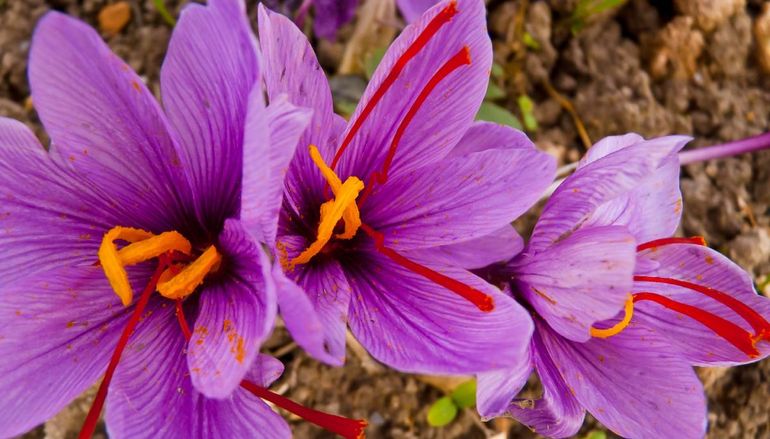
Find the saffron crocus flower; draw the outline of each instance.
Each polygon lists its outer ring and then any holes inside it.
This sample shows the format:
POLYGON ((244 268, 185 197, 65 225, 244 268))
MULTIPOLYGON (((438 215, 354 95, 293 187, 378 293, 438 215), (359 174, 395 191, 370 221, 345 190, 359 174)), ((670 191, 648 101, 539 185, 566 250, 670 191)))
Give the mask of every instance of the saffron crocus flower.
MULTIPOLYGON (((297 342, 317 358, 334 365, 344 362, 346 321, 364 347, 381 362, 406 372, 463 373, 494 369, 517 358, 526 347, 532 328, 527 312, 501 292, 462 267, 483 265, 510 255, 490 254, 481 238, 506 226, 534 202, 554 175, 554 160, 537 150, 520 132, 472 122, 483 97, 492 60, 491 45, 486 31, 484 6, 481 0, 444 1, 407 28, 388 50, 349 123, 333 113, 331 94, 325 76, 304 36, 287 18, 260 8, 259 37, 266 64, 264 75, 268 96, 286 93, 293 104, 314 109, 313 118, 288 169, 276 248, 287 278, 279 282, 279 307, 288 328, 297 342), (504 143, 512 148, 484 152, 485 142, 504 143)), ((504 237, 510 248, 520 242, 512 231, 504 237)))
POLYGON ((354 16, 359 0, 265 0, 261 1, 271 9, 287 16, 295 16, 294 22, 301 27, 304 25, 304 21, 311 7, 314 9, 313 31, 318 37, 330 40, 334 40, 339 29, 350 21, 354 16))
POLYGON ((28 129, 14 120, 0 119, 0 260, 0 437, 15 437, 50 417, 105 375, 80 436, 90 438, 106 398, 106 429, 116 437, 289 437, 288 425, 262 401, 261 397, 318 422, 361 427, 297 407, 265 389, 283 369, 277 360, 258 354, 260 345, 271 330, 276 311, 275 289, 267 256, 238 221, 241 200, 245 209, 261 208, 262 235, 275 234, 282 181, 278 173, 258 172, 262 184, 241 190, 244 145, 250 155, 273 167, 285 166, 276 152, 293 148, 309 119, 309 113, 277 100, 265 109, 259 79, 256 45, 241 1, 212 0, 210 6, 187 6, 175 29, 161 74, 165 113, 137 75, 108 49, 95 31, 83 23, 53 11, 40 20, 32 41, 29 69, 33 100, 53 143, 47 152, 28 129), (144 292, 134 301, 132 286, 141 286, 144 292))
POLYGON ((705 246, 702 238, 673 238, 682 211, 677 153, 689 139, 680 135, 649 140, 631 134, 606 138, 592 147, 573 174, 564 181, 549 200, 525 250, 497 273, 509 276, 508 286, 512 295, 532 309, 536 328, 528 354, 506 369, 479 376, 479 412, 485 416, 509 414, 547 437, 567 437, 577 433, 586 410, 620 436, 640 438, 677 437, 703 437, 707 423, 706 399, 692 366, 744 364, 762 358, 770 352, 769 301, 755 292, 749 276, 725 257, 705 246), (524 384, 534 366, 543 385, 543 398, 534 401, 512 400, 524 384))

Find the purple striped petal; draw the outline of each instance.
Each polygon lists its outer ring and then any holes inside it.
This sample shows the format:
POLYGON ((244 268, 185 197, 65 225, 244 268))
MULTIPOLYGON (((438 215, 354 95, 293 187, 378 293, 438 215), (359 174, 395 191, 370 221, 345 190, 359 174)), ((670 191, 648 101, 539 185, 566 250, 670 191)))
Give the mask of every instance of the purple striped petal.
POLYGON ((548 323, 554 330, 563 336, 576 341, 587 341, 590 337, 590 328, 595 323, 615 316, 626 301, 632 286, 636 244, 633 238, 624 227, 605 226, 581 229, 539 253, 531 254, 526 251, 513 262, 514 282, 527 301, 548 323))
POLYGON ((238 213, 241 169, 243 158, 244 129, 250 93, 258 78, 256 42, 249 25, 244 2, 240 0, 212 0, 205 6, 193 4, 184 8, 175 27, 161 72, 162 99, 170 122, 179 137, 181 166, 187 170, 196 198, 201 220, 214 232, 220 229, 225 219, 238 213))
MULTIPOLYGON (((105 421, 110 437, 150 438, 167 437, 182 437, 196 439, 212 438, 261 437, 272 439, 286 439, 292 436, 286 422, 265 403, 245 390, 237 389, 233 392, 231 398, 222 400, 207 398, 196 390, 191 381, 185 358, 186 342, 173 313, 173 307, 155 307, 151 314, 141 322, 124 354, 108 393, 105 421)), ((270 384, 280 370, 273 358, 259 355, 247 377, 258 384, 270 384)))
POLYGON ((91 181, 107 202, 124 212, 125 219, 117 224, 128 224, 157 232, 174 229, 187 222, 192 199, 185 170, 180 164, 179 149, 159 105, 141 80, 126 64, 113 54, 95 31, 84 23, 56 12, 50 12, 43 17, 37 26, 32 41, 29 65, 30 84, 36 109, 52 141, 52 154, 58 154, 91 181))
POLYGON ((257 355, 260 346, 272 329, 277 308, 275 290, 270 272, 270 262, 261 247, 250 239, 248 234, 236 220, 228 220, 219 240, 219 249, 229 262, 225 279, 203 289, 200 294, 199 309, 192 336, 188 348, 188 363, 192 381, 196 389, 208 397, 222 399, 230 396, 248 371, 257 355))
MULTIPOLYGON (((113 350, 133 308, 123 308, 111 289, 100 267, 85 266, 80 268, 68 267, 41 273, 14 283, 4 283, 0 290, 0 396, 0 437, 12 437, 23 433, 53 416, 68 403, 96 382, 105 370, 113 350)), ((149 277, 148 269, 131 270, 133 285, 143 285, 149 277)))
POLYGON ((404 172, 441 159, 451 151, 471 125, 485 93, 492 61, 492 47, 486 28, 486 13, 483 0, 452 0, 443 2, 405 28, 386 53, 375 72, 354 114, 343 138, 352 135, 350 144, 342 154, 338 172, 341 176, 356 175, 367 181, 372 172, 381 170, 395 135, 410 108, 418 102, 418 97, 446 62, 466 50, 471 64, 461 66, 444 77, 427 96, 412 120, 405 125, 392 162, 391 173, 404 172), (409 60, 404 57, 407 52, 416 54, 409 60), (426 29, 435 30, 434 34, 424 34, 426 29), (418 42, 428 40, 421 49, 418 42), (355 134, 356 124, 360 124, 360 130, 355 134), (375 98, 378 94, 383 95, 380 101, 375 98))
MULTIPOLYGON (((534 365, 543 388, 543 393, 540 399, 532 400, 518 400, 509 405, 507 413, 523 424, 543 435, 553 438, 563 438, 575 436, 582 426, 585 415, 585 410, 575 398, 569 386, 565 383, 560 371, 563 367, 555 364, 542 341, 541 331, 552 331, 541 321, 536 321, 536 330, 533 336, 532 347, 534 365)), ((553 334, 549 336, 559 337, 553 334)))
POLYGON ((669 353, 670 349, 665 341, 636 325, 629 326, 619 334, 605 339, 593 338, 585 343, 572 342, 547 329, 543 331, 544 325, 537 326, 545 350, 552 360, 562 378, 581 405, 604 425, 620 436, 647 439, 666 437, 700 438, 705 435, 707 424, 706 399, 698 377, 689 365, 678 357, 669 353))
POLYGON ((347 264, 345 268, 353 292, 349 321, 352 332, 361 343, 376 359, 400 371, 437 374, 465 374, 497 370, 517 361, 526 351, 532 329, 532 323, 527 312, 511 298, 467 271, 418 261, 429 268, 479 290, 493 298, 495 309, 487 313, 482 312, 467 300, 417 274, 403 268, 384 256, 371 252, 358 256, 355 263, 347 264))
MULTIPOLYGON (((756 293, 750 276, 738 266, 720 253, 703 246, 681 244, 664 246, 639 253, 639 258, 646 260, 647 271, 636 271, 638 275, 679 280, 714 289, 736 299, 755 311, 766 321, 770 318, 770 299, 756 293)), ((677 352, 692 364, 702 366, 729 366, 756 361, 770 355, 770 340, 759 341, 755 346, 760 355, 752 358, 701 323, 691 318, 651 302, 637 302, 633 319, 665 339, 670 343, 673 352, 677 352)), ((725 304, 702 293, 686 287, 653 282, 635 282, 634 292, 653 292, 718 316, 729 321, 752 334, 757 333, 747 321, 725 304)))

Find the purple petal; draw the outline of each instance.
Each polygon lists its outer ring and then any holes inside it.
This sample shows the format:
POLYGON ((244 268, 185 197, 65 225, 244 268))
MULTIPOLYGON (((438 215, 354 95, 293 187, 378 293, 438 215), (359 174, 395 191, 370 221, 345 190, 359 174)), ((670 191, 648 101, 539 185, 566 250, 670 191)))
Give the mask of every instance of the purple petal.
POLYGON ((584 407, 604 425, 620 436, 639 438, 683 437, 692 438, 705 436, 707 421, 706 401, 701 383, 691 367, 677 356, 669 354, 668 343, 638 325, 630 325, 619 334, 605 339, 593 338, 585 343, 572 342, 549 330, 542 330, 538 324, 538 332, 542 338, 543 347, 558 369, 560 375, 579 402, 584 407))
POLYGON ((56 155, 49 156, 29 129, 19 122, 10 119, 0 118, 0 195, 2 202, 0 209, 0 258, 3 262, 0 266, 0 278, 6 286, 17 280, 65 266, 92 265, 97 259, 97 253, 102 233, 125 219, 120 208, 109 204, 109 199, 102 196, 101 191, 90 183, 85 181, 56 155))
POLYGON ((490 149, 520 149, 535 150, 536 146, 522 131, 509 127, 490 122, 477 121, 473 123, 465 134, 447 157, 460 157, 471 153, 483 151, 490 149))
POLYGON ((455 266, 471 270, 482 268, 495 263, 509 261, 523 249, 524 243, 521 237, 512 226, 507 225, 497 231, 485 236, 456 244, 434 247, 406 252, 408 256, 430 261, 442 265, 455 266))
POLYGON ((400 371, 439 374, 463 374, 493 371, 514 363, 525 353, 532 329, 532 323, 527 312, 511 298, 467 271, 416 261, 435 271, 479 290, 493 298, 495 309, 487 313, 482 312, 469 301, 413 272, 407 270, 373 251, 359 257, 345 267, 353 293, 349 321, 352 332, 361 343, 376 359, 400 371))
POLYGON ((219 230, 225 218, 237 213, 239 198, 245 122, 250 93, 258 77, 256 42, 250 29, 244 3, 240 0, 213 0, 208 6, 192 5, 185 7, 173 32, 166 57, 161 70, 161 81, 163 101, 169 120, 179 137, 181 149, 179 160, 188 173, 198 201, 199 214, 212 230, 219 230))
POLYGON ((338 137, 345 125, 344 120, 334 114, 332 96, 326 76, 318 62, 311 46, 304 34, 286 17, 272 12, 259 5, 259 24, 260 46, 263 54, 264 70, 263 75, 267 93, 271 101, 284 94, 288 95, 289 100, 293 105, 312 109, 313 116, 309 125, 299 141, 297 151, 290 165, 286 180, 286 198, 292 206, 304 206, 310 203, 319 204, 325 200, 322 191, 327 185, 308 153, 309 144, 316 145, 327 164, 332 160, 338 137))
POLYGON ((180 165, 179 151, 160 107, 140 79, 126 64, 113 54, 95 31, 84 23, 52 11, 42 18, 35 31, 30 52, 29 73, 33 99, 39 115, 52 140, 51 150, 92 181, 105 200, 126 213, 121 223, 158 232, 173 229, 185 222, 185 214, 192 202, 185 170, 180 165))
POLYGON ((531 149, 499 149, 479 152, 449 159, 408 172, 393 176, 386 185, 375 190, 362 208, 362 214, 368 224, 384 233, 391 245, 402 250, 416 249, 458 243, 485 236, 500 229, 515 219, 535 203, 542 192, 552 179, 555 167, 554 162, 548 155, 531 149))
POLYGON ((578 168, 583 167, 588 164, 621 150, 634 145, 646 141, 641 135, 634 133, 630 133, 623 135, 609 136, 602 139, 589 148, 584 156, 578 163, 578 168))
MULTIPOLYGON (((185 357, 186 342, 173 314, 173 306, 155 308, 151 314, 141 322, 122 358, 108 394, 106 413, 106 424, 110 437, 151 438, 163 437, 208 438, 258 437, 287 439, 291 436, 287 423, 265 403, 242 388, 235 390, 230 398, 222 400, 207 398, 196 390, 190 379, 185 357)), ((259 355, 248 378, 259 384, 266 384, 275 379, 279 368, 273 359, 259 355)))
POLYGON ((592 224, 591 219, 602 205, 626 194, 639 186, 650 176, 674 153, 683 147, 691 138, 683 136, 668 136, 637 143, 583 166, 563 182, 549 199, 533 232, 529 247, 532 251, 539 251, 564 238, 585 225, 592 224))
POLYGON ((487 418, 498 416, 506 411, 512 400, 526 384, 532 370, 532 350, 528 350, 518 358, 516 362, 503 369, 484 373, 477 375, 477 411, 482 417, 487 418))
POLYGON ((439 0, 396 0, 397 5, 402 15, 407 22, 410 23, 416 20, 430 8, 439 2, 439 0))
POLYGON ((590 329, 593 323, 614 317, 623 307, 631 290, 635 258, 636 244, 633 238, 624 227, 605 226, 579 230, 540 253, 531 254, 526 251, 513 262, 514 281, 526 299, 554 330, 563 336, 576 341, 584 341, 590 338, 590 329))
MULTIPOLYGON (((4 283, 0 290, 0 396, 0 437, 11 437, 21 434, 50 418, 99 379, 106 367, 119 336, 133 308, 122 309, 100 267, 86 266, 81 268, 69 267, 41 273, 15 283, 4 283)), ((133 279, 146 280, 150 274, 145 270, 132 270, 133 279)))
MULTIPOLYGON (((645 178, 633 189, 600 206, 585 225, 626 225, 639 243, 672 236, 678 227, 682 211, 682 199, 679 187, 679 176, 680 166, 677 156, 672 156, 664 161, 652 174, 645 178)), ((591 147, 579 164, 578 169, 603 157, 644 141, 642 137, 636 134, 629 134, 622 136, 611 136, 603 139, 591 147)), ((671 138, 671 142, 678 142, 679 138, 671 138)))
POLYGON ((229 262, 226 278, 203 289, 200 295, 199 310, 188 349, 188 363, 193 384, 198 391, 211 398, 226 398, 236 389, 250 367, 259 350, 260 345, 272 329, 277 308, 275 290, 270 272, 270 262, 262 249, 248 237, 247 233, 236 220, 228 220, 219 240, 219 249, 229 262))
POLYGON ((329 40, 334 40, 336 36, 338 29, 347 23, 354 17, 356 8, 359 0, 315 0, 314 3, 315 16, 313 28, 315 34, 319 37, 329 40))
POLYGON ((241 219, 244 225, 255 237, 258 241, 266 243, 272 248, 275 244, 280 209, 283 197, 284 179, 291 159, 294 154, 298 140, 307 126, 310 119, 310 111, 295 107, 282 98, 275 99, 268 108, 264 107, 261 87, 257 86, 253 89, 248 113, 244 147, 241 219))
POLYGON ((397 130, 409 110, 437 72, 451 59, 467 48, 471 61, 469 65, 462 65, 439 82, 407 125, 398 144, 391 168, 392 173, 407 171, 441 159, 448 154, 470 127, 485 94, 492 62, 492 49, 486 26, 486 13, 483 0, 453 0, 444 2, 404 29, 383 57, 353 115, 345 136, 352 132, 357 122, 361 124, 360 131, 351 138, 352 142, 342 155, 338 173, 342 176, 357 175, 366 182, 372 173, 381 169, 397 130), (378 103, 372 107, 370 115, 364 118, 365 109, 374 101, 376 95, 407 50, 412 47, 429 24, 443 9, 450 8, 452 4, 456 5, 456 14, 440 28, 421 50, 408 62, 378 103))
MULTIPOLYGON (((770 319, 770 299, 756 293, 750 276, 738 266, 720 253, 703 246, 682 244, 663 246, 639 253, 639 258, 647 261, 648 270, 636 272, 640 275, 680 280, 715 289, 725 293, 758 312, 766 320, 770 319)), ((696 320, 654 303, 642 301, 635 304, 634 320, 669 341, 673 352, 677 352, 692 364, 704 366, 728 366, 756 361, 770 355, 770 341, 761 341, 755 346, 760 352, 760 357, 752 358, 696 320)), ((723 318, 754 334, 754 330, 746 321, 724 304, 703 294, 684 287, 652 282, 636 282, 633 290, 637 292, 653 292, 695 307, 723 318)))
MULTIPOLYGON (((548 353, 542 341, 541 331, 551 331, 544 322, 537 321, 532 343, 533 359, 536 370, 543 388, 542 398, 535 400, 521 400, 510 404, 507 413, 522 423, 535 431, 548 437, 557 438, 571 437, 577 434, 583 423, 585 411, 574 397, 568 385, 564 382, 560 370, 548 353)), ((555 333, 552 337, 559 337, 555 333)))
MULTIPOLYGON (((277 280, 280 311, 288 329, 296 342, 317 359, 331 365, 340 366, 345 362, 345 342, 346 326, 351 296, 351 289, 339 263, 334 260, 320 260, 296 267, 284 276, 279 267, 274 270, 277 280)), ((284 236, 279 239, 288 252, 283 256, 291 260, 308 245, 301 237, 284 236)))

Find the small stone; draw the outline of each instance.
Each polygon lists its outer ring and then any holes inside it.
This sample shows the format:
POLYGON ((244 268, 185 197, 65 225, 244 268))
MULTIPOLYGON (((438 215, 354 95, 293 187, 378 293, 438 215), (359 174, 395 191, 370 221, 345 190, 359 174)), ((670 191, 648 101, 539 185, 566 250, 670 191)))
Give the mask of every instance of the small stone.
POLYGON ((766 260, 770 254, 770 236, 765 228, 757 228, 740 235, 728 243, 728 256, 744 269, 751 271, 758 265, 766 260))
POLYGON ((692 77, 697 68, 697 61, 703 50, 705 42, 703 35, 697 29, 693 29, 693 17, 677 17, 655 36, 653 54, 650 61, 650 73, 655 78, 661 78, 672 74, 674 78, 685 79, 692 77))
POLYGON ((125 1, 122 1, 103 7, 98 15, 98 22, 100 30, 104 33, 110 35, 116 35, 127 25, 131 18, 131 8, 128 2, 125 1))
POLYGON ((764 72, 770 73, 770 2, 765 2, 762 7, 762 11, 755 19, 753 25, 753 33, 755 41, 756 55, 758 62, 764 72))
POLYGON ((678 10, 683 14, 694 19, 698 27, 705 32, 709 32, 727 20, 737 12, 745 7, 745 0, 676 0, 675 4, 678 10))

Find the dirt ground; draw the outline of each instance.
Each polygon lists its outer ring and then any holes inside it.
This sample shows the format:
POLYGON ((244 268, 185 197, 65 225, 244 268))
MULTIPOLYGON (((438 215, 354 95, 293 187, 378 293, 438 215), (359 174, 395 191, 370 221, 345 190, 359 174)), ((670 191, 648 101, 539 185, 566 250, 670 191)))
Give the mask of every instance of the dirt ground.
MULTIPOLYGON (((769 130, 770 76, 761 66, 770 67, 770 55, 758 41, 770 41, 762 0, 629 0, 620 10, 595 15, 577 35, 570 31, 570 19, 576 0, 526 1, 488 1, 496 61, 504 67, 503 85, 508 97, 497 101, 517 113, 516 96, 526 94, 532 98, 539 128, 531 134, 538 146, 558 156, 563 165, 578 159, 585 148, 570 112, 559 101, 563 98, 571 102, 591 141, 607 135, 635 131, 647 136, 677 133, 694 135, 692 147, 720 143, 769 130), (524 32, 537 42, 536 49, 519 41, 524 32)), ((294 347, 284 330, 279 328, 265 348, 286 363, 287 373, 273 388, 312 408, 370 420, 369 438, 432 438, 535 437, 524 427, 506 419, 484 424, 470 411, 464 412, 449 426, 439 429, 428 426, 425 417, 430 404, 444 394, 426 379, 393 372, 351 349, 346 367, 335 369, 319 365, 294 347)), ((704 236, 712 247, 719 249, 752 273, 760 286, 770 272, 770 151, 737 158, 687 166, 681 178, 685 204, 682 234, 704 236)), ((0 0, 0 115, 24 121, 45 138, 28 97, 26 63, 31 33, 37 19, 49 9, 61 10, 97 26, 97 15, 110 1, 86 0, 0 0)), ((710 438, 770 438, 770 360, 754 365, 731 369, 701 371, 709 398, 710 438)), ((138 71, 157 95, 159 70, 171 29, 148 0, 130 0, 130 20, 116 35, 104 35, 112 49, 138 71)), ((75 438, 89 402, 87 395, 26 437, 75 438)), ((334 76, 356 24, 346 25, 335 43, 316 42, 324 67, 334 76)), ((328 437, 317 429, 290 417, 296 438, 328 437)), ((360 93, 360 85, 338 90, 345 95, 360 93)), ((583 433, 602 428, 589 420, 583 433)), ((531 216, 518 222, 524 232, 531 223, 531 216)), ((173 16, 178 12, 177 2, 166 2, 173 16)), ((346 78, 340 84, 361 84, 361 79, 346 78)), ((256 1, 248 2, 253 17, 256 1)))

